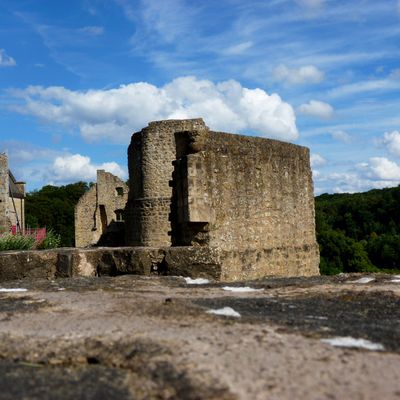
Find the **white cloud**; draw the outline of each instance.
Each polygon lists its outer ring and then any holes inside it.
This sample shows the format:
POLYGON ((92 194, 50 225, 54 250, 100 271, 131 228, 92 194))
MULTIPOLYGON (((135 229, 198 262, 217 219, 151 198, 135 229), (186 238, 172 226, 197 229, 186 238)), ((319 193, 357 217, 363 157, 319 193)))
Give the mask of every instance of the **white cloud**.
POLYGON ((208 80, 200 80, 194 77, 180 77, 162 87, 157 87, 148 83, 141 82, 124 85, 114 89, 104 90, 73 91, 62 87, 51 87, 31 86, 23 90, 14 90, 9 93, 20 100, 20 104, 13 109, 21 113, 33 115, 47 122, 78 128, 81 134, 87 141, 108 140, 117 143, 128 143, 132 132, 146 126, 149 121, 162 119, 203 117, 208 126, 214 130, 249 132, 284 140, 295 140, 298 136, 295 113, 291 105, 283 101, 278 94, 274 93, 270 95, 261 89, 248 89, 241 86, 237 81, 231 80, 215 84, 208 80))
POLYGON ((52 165, 49 169, 47 178, 54 184, 62 184, 77 181, 96 181, 96 171, 99 169, 103 169, 123 179, 126 178, 126 173, 116 162, 108 162, 97 165, 92 163, 89 157, 78 154, 71 155, 61 156, 56 157, 52 165))
POLYGON ((16 66, 16 62, 12 57, 7 55, 4 49, 0 49, 0 67, 9 67, 16 66))
POLYGON ((290 69, 285 65, 281 64, 274 69, 274 76, 276 80, 285 82, 291 84, 296 84, 317 83, 321 82, 324 78, 324 73, 316 67, 312 65, 308 65, 295 69, 296 68, 290 69))
POLYGON ((241 43, 229 47, 223 51, 223 54, 228 55, 240 55, 246 52, 246 50, 247 50, 253 46, 253 42, 251 41, 247 41, 242 43, 241 43))
POLYGON ((336 130, 331 132, 331 137, 336 140, 340 141, 347 144, 351 143, 351 137, 348 133, 343 130, 336 130))
POLYGON ((96 170, 103 169, 116 175, 122 179, 127 179, 127 170, 115 162, 93 163, 89 157, 78 154, 71 154, 64 151, 41 147, 26 142, 10 140, 11 141, 0 141, 0 151, 6 151, 9 156, 10 167, 17 179, 26 181, 29 187, 35 187, 44 183, 48 184, 61 185, 79 181, 96 181, 96 170))
POLYGON ((342 193, 348 193, 363 192, 370 189, 379 188, 393 187, 400 184, 400 165, 383 157, 372 157, 366 162, 353 165, 348 171, 342 172, 331 172, 323 173, 313 170, 313 176, 315 183, 315 191, 317 195, 325 192, 342 193))
POLYGON ((332 117, 334 111, 331 105, 327 103, 315 100, 311 100, 309 103, 300 105, 298 109, 301 113, 313 116, 324 119, 328 119, 332 117))
POLYGON ((361 93, 365 92, 378 91, 386 91, 395 90, 400 88, 400 80, 393 79, 393 76, 388 79, 384 79, 363 81, 358 82, 341 86, 331 90, 328 94, 332 97, 343 97, 361 93))
POLYGON ((364 163, 359 165, 360 169, 362 169, 367 177, 374 179, 396 182, 400 182, 400 165, 384 157, 371 157, 368 163, 364 163))
POLYGON ((13 163, 13 166, 24 164, 36 160, 45 160, 47 161, 52 159, 59 154, 57 151, 51 149, 38 146, 34 145, 34 144, 21 141, 13 140, 7 140, 5 141, 0 141, 0 152, 5 151, 9 156, 9 162, 13 163))
POLYGON ((310 159, 311 165, 312 167, 321 166, 327 163, 326 162, 326 161, 320 154, 314 153, 312 155, 311 153, 310 159))
POLYGON ((386 132, 383 137, 381 141, 387 148, 389 152, 397 156, 400 156, 400 132, 398 131, 394 131, 390 132, 386 132))
POLYGON ((371 176, 369 169, 368 171, 369 165, 368 163, 360 165, 352 171, 326 174, 318 174, 313 176, 316 181, 315 191, 318 195, 325 192, 342 193, 350 193, 361 192, 375 188, 379 188, 392 187, 400 184, 400 180, 396 181, 376 178, 371 176))
POLYGON ((80 29, 79 30, 80 32, 93 36, 98 36, 103 34, 104 32, 104 28, 100 26, 87 26, 80 29))

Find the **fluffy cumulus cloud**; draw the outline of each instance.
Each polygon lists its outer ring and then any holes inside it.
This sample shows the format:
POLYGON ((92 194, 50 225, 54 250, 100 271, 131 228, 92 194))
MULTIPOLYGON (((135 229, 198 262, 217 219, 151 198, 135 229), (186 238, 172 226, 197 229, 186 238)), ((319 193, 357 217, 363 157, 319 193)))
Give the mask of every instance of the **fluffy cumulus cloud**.
POLYGON ((343 171, 333 171, 326 162, 326 160, 317 153, 311 155, 311 164, 313 168, 314 191, 317 195, 328 192, 333 193, 349 193, 362 192, 373 189, 378 189, 390 187, 394 187, 400 185, 400 163, 396 162, 385 157, 371 157, 366 162, 358 163, 353 163, 349 162, 348 168, 343 171))
POLYGON ((71 155, 57 156, 49 169, 47 178, 54 184, 62 184, 75 181, 96 181, 96 171, 99 169, 103 169, 123 179, 126 178, 126 173, 116 162, 108 162, 97 165, 92 163, 89 157, 78 154, 71 155))
POLYGON ((312 65, 303 66, 299 68, 289 68, 285 65, 278 65, 274 70, 274 76, 276 80, 295 85, 300 84, 305 84, 310 83, 312 84, 321 82, 324 78, 324 73, 314 66, 312 65))
POLYGON ((384 157, 372 157, 366 162, 353 165, 348 171, 342 172, 330 172, 313 174, 315 182, 315 192, 318 194, 329 191, 329 192, 348 193, 360 192, 376 188, 394 187, 400 184, 400 165, 384 157))
POLYGON ((11 67, 16 65, 16 63, 14 59, 11 56, 7 55, 4 49, 0 49, 0 67, 11 67))
POLYGON ((127 84, 114 89, 104 90, 73 91, 62 87, 50 87, 32 86, 22 90, 15 90, 10 93, 19 100, 14 110, 18 112, 35 116, 47 122, 78 128, 81 134, 87 141, 108 140, 118 143, 127 143, 133 131, 140 129, 150 121, 173 118, 190 118, 203 117, 210 129, 237 132, 249 132, 263 136, 285 140, 295 140, 298 136, 295 113, 291 105, 283 101, 277 93, 269 94, 260 88, 252 89, 244 88, 238 82, 233 80, 217 83, 192 77, 180 77, 161 87, 142 82, 127 84))
POLYGON ((332 117, 334 112, 333 108, 330 104, 323 102, 315 100, 312 100, 308 103, 300 105, 298 109, 301 113, 323 119, 328 119, 332 117))
POLYGON ((375 179, 394 182, 395 183, 400 182, 400 166, 395 162, 388 159, 384 157, 371 157, 368 163, 364 163, 359 166, 363 171, 366 176, 370 178, 375 179))
POLYGON ((400 156, 400 132, 398 131, 395 131, 391 132, 386 132, 383 137, 381 141, 387 148, 389 152, 397 156, 400 156))

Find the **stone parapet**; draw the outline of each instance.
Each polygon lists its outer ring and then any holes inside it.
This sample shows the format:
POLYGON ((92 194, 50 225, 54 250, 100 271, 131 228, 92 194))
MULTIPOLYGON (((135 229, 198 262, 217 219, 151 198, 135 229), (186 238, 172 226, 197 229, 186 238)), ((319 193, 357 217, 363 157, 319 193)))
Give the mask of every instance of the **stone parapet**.
POLYGON ((181 275, 193 277, 203 277, 218 280, 221 276, 221 271, 218 254, 207 248, 197 249, 190 247, 173 248, 169 247, 164 248, 146 247, 100 247, 88 249, 65 248, 48 250, 16 251, 0 252, 0 281, 4 281, 29 278, 34 279, 40 278, 51 279, 70 277, 77 277, 113 276, 125 274, 150 275, 154 274, 169 275, 181 275))
POLYGON ((0 252, 0 281, 30 278, 39 278, 52 279, 70 277, 80 277, 113 276, 126 274, 147 275, 161 275, 184 276, 195 278, 201 277, 219 281, 236 281, 248 279, 256 279, 267 276, 308 276, 315 275, 315 271, 313 261, 318 254, 318 248, 314 246, 274 248, 259 250, 235 251, 225 251, 220 249, 201 246, 177 246, 173 247, 100 247, 87 249, 67 248, 46 250, 16 251, 0 252))

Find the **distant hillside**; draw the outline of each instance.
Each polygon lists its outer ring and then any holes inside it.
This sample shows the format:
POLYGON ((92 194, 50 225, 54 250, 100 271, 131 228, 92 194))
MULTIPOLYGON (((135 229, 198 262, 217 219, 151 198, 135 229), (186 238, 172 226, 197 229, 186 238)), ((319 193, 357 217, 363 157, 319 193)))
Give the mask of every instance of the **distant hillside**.
POLYGON ((320 271, 324 274, 334 274, 342 272, 363 272, 384 270, 388 272, 400 273, 400 185, 399 187, 368 191, 364 193, 323 195, 316 197, 316 213, 317 239, 320 246, 321 256, 320 271))

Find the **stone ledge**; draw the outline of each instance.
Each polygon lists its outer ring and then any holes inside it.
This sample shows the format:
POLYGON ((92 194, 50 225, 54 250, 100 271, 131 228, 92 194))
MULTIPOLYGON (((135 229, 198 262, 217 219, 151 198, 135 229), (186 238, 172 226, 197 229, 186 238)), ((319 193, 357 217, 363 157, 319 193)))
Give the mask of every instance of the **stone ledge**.
POLYGON ((98 247, 89 249, 65 248, 37 251, 9 251, 0 253, 0 281, 4 281, 28 278, 40 278, 51 279, 73 277, 90 277, 106 275, 111 276, 126 274, 149 275, 153 274, 172 275, 180 275, 209 278, 219 280, 221 273, 221 269, 216 252, 207 248, 183 247, 168 247, 164 248, 146 247, 98 247))
MULTIPOLYGON (((206 278, 215 280, 234 281, 249 279, 257 279, 268 276, 311 276, 319 274, 318 265, 312 262, 306 263, 307 259, 314 260, 309 256, 318 251, 316 247, 298 248, 294 247, 263 249, 260 253, 258 249, 251 250, 235 249, 230 251, 207 247, 197 246, 175 246, 173 247, 100 247, 84 249, 80 248, 63 248, 47 250, 19 251, 0 252, 0 281, 28 278, 40 278, 51 279, 73 277, 115 276, 124 274, 145 275, 153 275, 188 276, 194 278, 206 278), (288 253, 296 253, 302 255, 297 262, 289 262, 288 253), (270 265, 277 265, 273 269, 270 265)), ((296 261, 296 257, 291 258, 296 261)))

